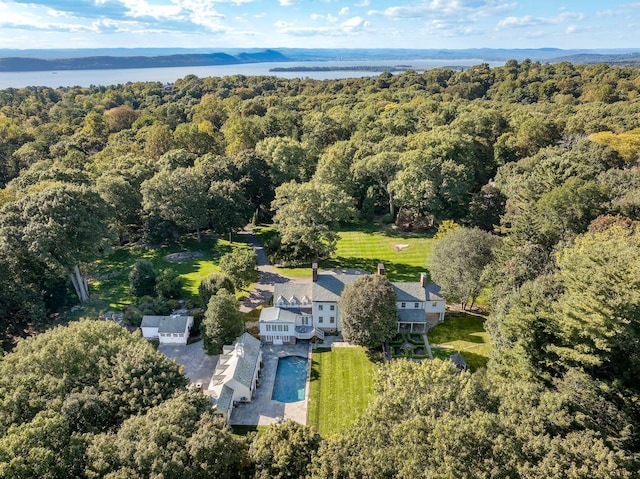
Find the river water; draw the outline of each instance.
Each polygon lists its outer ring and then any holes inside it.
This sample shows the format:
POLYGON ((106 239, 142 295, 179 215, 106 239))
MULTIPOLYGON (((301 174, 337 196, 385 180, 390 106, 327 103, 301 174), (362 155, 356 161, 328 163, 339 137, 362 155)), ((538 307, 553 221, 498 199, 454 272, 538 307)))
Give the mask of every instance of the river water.
MULTIPOLYGON (((409 60, 371 60, 363 61, 286 62, 256 63, 229 65, 159 68, 61 71, 17 72, 0 73, 0 89, 9 88, 21 88, 29 86, 44 86, 53 88, 71 86, 111 85, 132 82, 154 82, 171 83, 192 73, 198 77, 242 75, 248 76, 267 75, 289 78, 335 79, 373 76, 377 76, 381 72, 353 71, 270 72, 269 69, 278 67, 317 66, 325 67, 368 66, 410 66, 417 70, 448 66, 467 67, 484 62, 480 59, 446 60, 420 59, 409 60)), ((487 62, 491 66, 501 66, 505 62, 487 62)))

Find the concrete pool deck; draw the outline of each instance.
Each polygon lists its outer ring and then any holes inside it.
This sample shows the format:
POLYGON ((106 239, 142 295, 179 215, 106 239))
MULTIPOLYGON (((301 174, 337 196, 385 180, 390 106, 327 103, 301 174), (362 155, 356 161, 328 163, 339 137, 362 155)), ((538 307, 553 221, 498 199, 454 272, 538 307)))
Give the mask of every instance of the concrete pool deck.
POLYGON ((230 421, 231 425, 266 425, 275 424, 285 420, 292 420, 301 424, 306 425, 309 394, 310 349, 309 342, 300 342, 294 345, 286 345, 276 346, 269 344, 263 345, 263 364, 260 380, 260 385, 256 390, 256 395, 250 403, 238 404, 233 410, 230 421), (278 359, 290 355, 295 355, 309 358, 309 366, 307 370, 307 378, 305 390, 305 400, 289 403, 283 403, 271 399, 274 385, 278 359))

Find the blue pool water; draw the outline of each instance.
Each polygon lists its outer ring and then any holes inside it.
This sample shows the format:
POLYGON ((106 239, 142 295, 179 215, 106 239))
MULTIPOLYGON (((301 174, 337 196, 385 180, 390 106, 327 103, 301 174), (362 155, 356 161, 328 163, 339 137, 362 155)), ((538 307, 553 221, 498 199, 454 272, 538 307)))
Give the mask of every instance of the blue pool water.
POLYGON ((272 395, 272 399, 280 402, 287 403, 305 400, 305 389, 307 373, 307 367, 308 359, 297 356, 290 356, 279 359, 277 367, 274 386, 272 395))

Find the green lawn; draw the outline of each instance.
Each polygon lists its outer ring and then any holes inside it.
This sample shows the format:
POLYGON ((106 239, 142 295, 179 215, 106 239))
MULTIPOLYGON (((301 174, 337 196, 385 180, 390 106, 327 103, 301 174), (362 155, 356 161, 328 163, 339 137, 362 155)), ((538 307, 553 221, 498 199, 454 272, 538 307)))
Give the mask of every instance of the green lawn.
POLYGON ((488 335, 484 329, 484 318, 467 314, 447 313, 444 322, 429 330, 428 335, 429 342, 433 346, 443 346, 447 349, 432 348, 434 357, 445 359, 456 351, 460 352, 465 359, 470 370, 474 371, 486 365, 491 347, 488 335))
MULTIPOLYGON (((184 294, 187 299, 196 299, 198 295, 198 287, 201 280, 209 274, 219 270, 217 265, 220 257, 234 248, 244 248, 248 246, 243 242, 232 242, 222 239, 204 238, 200 244, 193 237, 186 237, 183 241, 167 246, 152 249, 141 247, 126 247, 116 248, 113 253, 91 264, 91 274, 95 279, 90 284, 90 294, 97 297, 111 308, 119 310, 131 303, 133 298, 130 297, 128 275, 136 261, 143 259, 150 260, 156 270, 172 269, 178 272, 184 280, 184 294), (165 258, 169 253, 186 252, 201 252, 201 257, 179 262, 169 262, 165 258)), ((238 297, 245 293, 239 292, 238 297)))
POLYGON ((375 363, 370 360, 363 348, 347 347, 330 350, 316 350, 313 355, 308 416, 308 424, 313 427, 324 436, 344 430, 354 423, 360 415, 367 407, 373 397, 373 377, 377 367, 375 363))
MULTIPOLYGON (((384 263, 385 271, 391 281, 418 281, 420 273, 426 271, 426 263, 431 251, 433 240, 430 235, 403 233, 393 229, 372 224, 348 226, 340 230, 336 251, 330 259, 320 262, 320 268, 359 268, 369 272, 375 272, 379 263, 384 263)), ((278 268, 283 275, 293 277, 305 277, 311 275, 310 265, 299 268, 278 268)), ((259 232, 260 240, 266 240, 274 234, 272 230, 263 227, 259 232)))

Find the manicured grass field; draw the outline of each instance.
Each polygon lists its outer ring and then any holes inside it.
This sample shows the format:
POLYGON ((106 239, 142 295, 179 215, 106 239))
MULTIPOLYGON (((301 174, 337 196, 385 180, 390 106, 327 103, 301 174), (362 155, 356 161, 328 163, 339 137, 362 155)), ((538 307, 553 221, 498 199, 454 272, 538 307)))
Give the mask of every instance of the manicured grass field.
MULTIPOLYGON (((129 284, 128 275, 136 262, 141 259, 148 259, 157 271, 172 269, 178 272, 184 280, 184 294, 186 298, 197 300, 199 283, 204 277, 213 272, 219 271, 217 264, 222 255, 229 252, 234 248, 247 248, 246 242, 232 242, 222 239, 204 238, 200 244, 194 238, 186 237, 181 242, 160 248, 126 247, 118 248, 111 254, 97 261, 92 264, 92 275, 95 279, 90 284, 90 294, 106 302, 110 308, 119 310, 131 303, 133 299, 129 294, 129 284), (199 252, 202 256, 179 262, 170 262, 164 258, 169 254, 178 252, 199 252)), ((239 296, 245 293, 239 292, 239 296)))
MULTIPOLYGON (((421 272, 425 272, 427 261, 431 251, 433 240, 430 236, 423 234, 406 234, 390 228, 372 224, 354 226, 341 229, 339 233, 340 238, 337 244, 337 249, 330 259, 320 262, 320 268, 358 268, 370 272, 375 272, 379 263, 383 263, 385 267, 385 272, 391 281, 418 281, 421 272)), ((309 265, 301 268, 278 268, 283 275, 294 277, 303 277, 310 276, 311 272, 309 265)), ((261 239, 267 239, 273 232, 263 228, 259 233, 261 239)))
POLYGON ((447 313, 444 322, 429 330, 428 335, 429 342, 433 346, 444 346, 448 349, 432 348, 434 357, 445 359, 456 351, 460 352, 466 360, 468 368, 473 371, 486 365, 491 347, 488 335, 483 326, 484 321, 482 317, 466 314, 447 313))
POLYGON ((330 350, 317 350, 313 355, 308 416, 308 425, 313 427, 324 436, 344 430, 354 423, 360 415, 367 407, 373 397, 373 377, 377 368, 376 364, 369 359, 363 348, 347 347, 330 350))

